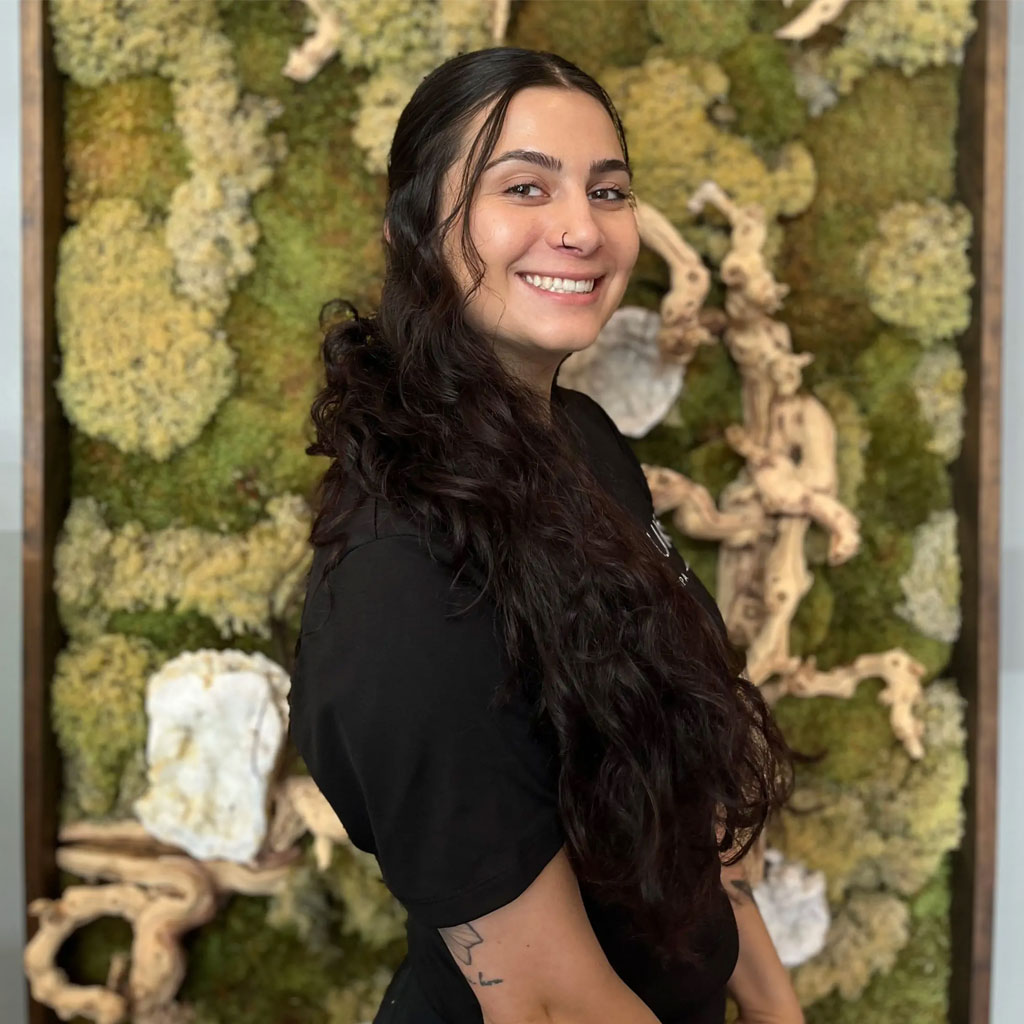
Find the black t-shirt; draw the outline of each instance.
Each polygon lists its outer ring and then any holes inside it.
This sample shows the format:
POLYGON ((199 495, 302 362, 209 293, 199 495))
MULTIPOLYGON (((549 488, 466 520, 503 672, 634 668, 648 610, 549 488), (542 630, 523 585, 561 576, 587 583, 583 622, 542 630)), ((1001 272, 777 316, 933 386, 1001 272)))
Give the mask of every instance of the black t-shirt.
MULTIPOLYGON (((358 848, 376 855, 385 883, 407 910, 408 951, 375 1018, 375 1024, 482 1024, 480 1005, 436 929, 472 921, 511 902, 526 889, 565 842, 556 801, 557 751, 534 730, 525 700, 495 708, 490 701, 510 666, 496 633, 491 602, 481 599, 468 614, 446 620, 445 612, 468 604, 473 592, 456 586, 437 546, 423 543, 414 527, 392 515, 384 503, 369 502, 353 521, 344 557, 327 575, 327 585, 318 585, 326 551, 315 551, 291 690, 291 734, 312 775, 358 848)), ((664 1024, 723 1024, 726 983, 736 963, 738 944, 734 915, 723 889, 717 914, 705 923, 703 947, 709 956, 700 970, 680 964, 665 972, 651 951, 627 934, 620 911, 597 903, 581 883, 584 904, 595 933, 612 967, 664 1024)), ((600 483, 632 514, 722 630, 724 625, 712 598, 675 549, 656 518, 643 471, 630 446, 598 403, 584 394, 556 386, 553 394, 582 434, 584 458, 600 483)))

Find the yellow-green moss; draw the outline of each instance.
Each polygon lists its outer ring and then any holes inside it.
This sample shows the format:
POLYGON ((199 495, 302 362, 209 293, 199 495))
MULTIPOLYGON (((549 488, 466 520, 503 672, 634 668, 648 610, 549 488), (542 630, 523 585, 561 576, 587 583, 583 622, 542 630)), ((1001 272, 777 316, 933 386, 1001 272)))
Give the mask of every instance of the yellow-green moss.
POLYGON ((633 0, 611 0, 581 7, 578 0, 527 0, 515 6, 507 37, 508 45, 555 52, 595 75, 604 66, 628 66, 640 62, 653 39, 647 21, 644 5, 633 0))
POLYGON ((399 115, 420 81, 432 68, 450 56, 490 45, 494 6, 487 0, 463 0, 455 4, 409 0, 327 0, 324 9, 335 14, 344 28, 337 43, 341 65, 348 70, 367 70, 370 77, 359 85, 360 105, 353 138, 362 151, 367 168, 376 173, 385 173, 388 150, 399 115))
POLYGON ((405 938, 406 912, 384 884, 376 857, 344 844, 336 846, 331 864, 322 877, 327 890, 344 909, 343 932, 355 936, 370 949, 387 949, 405 938))
POLYGON ((144 752, 147 730, 144 702, 147 677, 157 666, 157 651, 145 641, 116 634, 102 634, 89 641, 73 642, 57 655, 51 691, 53 726, 63 758, 62 814, 66 818, 99 817, 130 806, 131 799, 143 791, 145 774, 144 752))
POLYGON ((729 80, 717 64, 694 58, 683 64, 654 53, 639 67, 606 70, 601 79, 622 115, 627 129, 637 194, 663 212, 701 252, 721 255, 726 241, 725 231, 709 222, 695 225, 686 204, 693 191, 706 179, 715 179, 736 202, 762 204, 770 225, 780 213, 795 214, 812 202, 815 184, 813 162, 800 143, 794 143, 779 155, 779 169, 771 169, 748 141, 721 128, 708 117, 707 108, 728 98, 729 80))
POLYGON ((108 440, 124 451, 142 453, 161 460, 195 439, 235 383, 233 352, 217 332, 211 314, 175 293, 173 260, 163 244, 160 231, 133 199, 111 199, 94 202, 80 223, 65 234, 60 243, 57 285, 57 319, 63 360, 61 374, 55 385, 69 419, 90 435, 108 440))
POLYGON ((165 240, 174 258, 177 288, 200 306, 220 316, 227 307, 232 289, 253 267, 252 251, 260 233, 248 210, 251 196, 266 185, 284 151, 284 137, 268 133, 269 123, 279 110, 276 101, 240 93, 230 40, 219 31, 218 6, 211 0, 187 4, 168 0, 128 0, 113 6, 102 2, 62 0, 51 9, 58 63, 81 85, 98 86, 138 74, 156 72, 170 79, 174 119, 188 154, 189 176, 175 187, 169 203, 165 240))
POLYGON ((962 204, 947 205, 929 198, 925 203, 898 203, 884 212, 878 220, 877 236, 865 245, 858 254, 857 267, 864 279, 870 307, 880 318, 909 332, 926 344, 958 334, 966 328, 970 319, 970 293, 973 282, 967 252, 972 229, 971 215, 962 204))
POLYGON ((891 971, 876 975, 855 1001, 847 1001, 835 993, 805 1009, 806 1024, 889 1024, 893 1022, 906 1022, 914 1024, 948 1024, 948 990, 950 970, 949 872, 945 859, 942 868, 910 903, 909 940, 897 955, 891 971))
POLYGON ((904 897, 915 894, 935 872, 943 855, 957 846, 964 830, 961 797, 967 771, 964 724, 964 702, 952 682, 943 679, 928 686, 914 712, 924 725, 924 758, 913 762, 890 731, 888 709, 877 702, 880 682, 864 681, 850 700, 834 698, 785 698, 776 704, 775 714, 791 745, 807 754, 825 752, 825 758, 815 765, 800 766, 798 787, 790 806, 773 827, 773 838, 790 858, 826 873, 830 902, 839 906, 848 890, 874 890, 880 887, 904 897))
POLYGON ((749 138, 764 149, 773 149, 801 133, 807 119, 805 106, 796 93, 793 74, 788 64, 785 45, 768 35, 750 35, 739 46, 720 56, 720 63, 730 80, 729 105, 737 112, 733 127, 736 132, 749 138))
POLYGON ((853 6, 844 21, 845 32, 841 44, 830 51, 826 61, 827 71, 841 93, 849 93, 857 81, 876 63, 897 66, 906 75, 911 75, 928 66, 962 62, 964 44, 977 26, 972 13, 973 0, 898 0, 863 0, 853 6))
POLYGON ((146 212, 166 211, 173 190, 187 175, 187 156, 175 123, 168 82, 156 76, 133 78, 98 89, 85 88, 70 80, 64 93, 65 117, 66 214, 70 219, 79 221, 94 200, 106 198, 134 198, 146 212))
POLYGON ((903 901, 887 892, 855 893, 832 921, 825 949, 810 962, 797 968, 793 978, 794 988, 802 1004, 811 1003, 834 990, 846 1001, 856 1001, 873 976, 892 970, 899 952, 909 940, 909 910, 903 901))
MULTIPOLYGON (((647 9, 652 30, 670 56, 677 58, 694 56, 714 59, 741 44, 748 34, 751 6, 750 0, 732 0, 724 3, 719 0, 648 0, 647 9)), ((634 10, 640 6, 634 3, 634 10)))
POLYGON ((137 521, 112 529, 106 524, 95 498, 85 497, 72 502, 55 553, 55 584, 62 624, 72 636, 90 636, 101 630, 112 613, 151 610, 195 611, 211 619, 224 639, 243 632, 269 637, 271 622, 287 616, 296 602, 311 554, 308 544, 310 518, 307 503, 294 496, 280 496, 267 502, 267 516, 242 535, 206 532, 193 527, 172 527, 149 534, 137 521))
POLYGON ((54 54, 58 67, 80 85, 94 87, 134 76, 163 70, 165 62, 192 32, 197 37, 215 26, 216 10, 212 0, 184 3, 174 0, 123 0, 113 5, 106 0, 55 0, 48 7, 54 35, 54 54))

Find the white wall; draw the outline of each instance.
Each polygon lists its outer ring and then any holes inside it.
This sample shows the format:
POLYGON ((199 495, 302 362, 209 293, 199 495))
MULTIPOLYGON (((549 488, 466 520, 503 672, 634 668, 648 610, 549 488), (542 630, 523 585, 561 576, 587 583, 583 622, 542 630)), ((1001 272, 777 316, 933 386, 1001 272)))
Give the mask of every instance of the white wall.
POLYGON ((1020 855, 1024 845, 1024 655, 1024 421, 1024 288, 1024 129, 1024 2, 1016 0, 1010 4, 1010 37, 1007 156, 1003 412, 1001 652, 999 731, 999 786, 995 932, 991 1023, 1016 1024, 1024 1020, 1024 876, 1020 869, 1020 855))
MULTIPOLYGON (((1024 846, 1024 633, 1024 423, 1024 275, 1024 0, 1012 1, 1008 153, 1004 405, 1002 664, 1000 710, 1000 765, 999 834, 992 1024, 1018 1024, 1024 1017, 1024 874, 1017 865, 1024 846)), ((23 938, 21 824, 20 541, 21 520, 21 411, 19 216, 19 116, 18 11, 16 0, 0 0, 0 262, 0 308, 8 311, 0 328, 0 582, 0 737, 0 820, 7 824, 0 831, 0 1019, 11 1024, 26 1020, 20 961, 23 938)))
POLYGON ((20 965, 24 918, 22 856, 20 639, 21 635, 21 438, 20 145, 20 93, 18 47, 18 6, 15 0, 0 0, 0 269, 0 308, 7 311, 0 325, 0 708, 0 823, 0 962, 0 1020, 14 1024, 25 1020, 25 997, 20 965))

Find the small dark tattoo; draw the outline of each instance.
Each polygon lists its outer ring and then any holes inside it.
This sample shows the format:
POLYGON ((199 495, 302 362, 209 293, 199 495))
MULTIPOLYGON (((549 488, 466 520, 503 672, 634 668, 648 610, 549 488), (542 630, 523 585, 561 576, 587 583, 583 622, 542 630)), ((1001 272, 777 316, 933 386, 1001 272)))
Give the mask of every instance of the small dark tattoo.
POLYGON ((452 956, 469 966, 472 962, 471 948, 483 942, 482 938, 473 926, 468 923, 462 925, 439 929, 444 940, 452 956))
POLYGON ((485 979, 481 971, 477 971, 477 980, 469 978, 467 979, 471 985, 490 986, 503 983, 503 979, 499 978, 489 979, 485 979))

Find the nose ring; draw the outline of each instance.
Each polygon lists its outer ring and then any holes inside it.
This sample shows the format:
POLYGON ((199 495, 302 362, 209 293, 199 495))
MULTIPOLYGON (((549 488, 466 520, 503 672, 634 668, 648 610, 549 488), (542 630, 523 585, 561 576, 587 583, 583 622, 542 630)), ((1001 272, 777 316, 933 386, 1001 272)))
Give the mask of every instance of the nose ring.
POLYGON ((561 243, 562 247, 565 247, 565 243, 564 240, 566 232, 565 233, 564 231, 561 239, 561 243))

